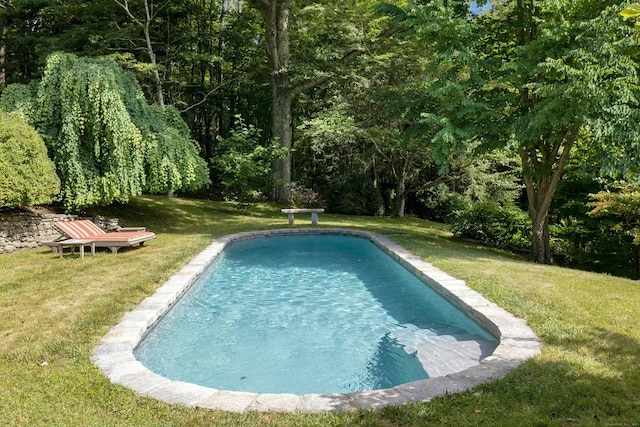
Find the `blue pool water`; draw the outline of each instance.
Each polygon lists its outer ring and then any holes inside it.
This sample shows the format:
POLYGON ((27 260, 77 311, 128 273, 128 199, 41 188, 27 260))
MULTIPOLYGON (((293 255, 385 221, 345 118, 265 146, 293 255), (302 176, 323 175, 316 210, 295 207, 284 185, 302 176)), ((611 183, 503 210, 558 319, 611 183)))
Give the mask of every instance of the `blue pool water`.
POLYGON ((368 240, 356 237, 329 235, 299 235, 251 239, 229 244, 217 259, 135 349, 136 358, 151 370, 168 378, 226 390, 266 393, 341 393, 384 388, 428 377, 417 356, 418 349, 433 343, 464 340, 496 340, 489 334, 368 240))

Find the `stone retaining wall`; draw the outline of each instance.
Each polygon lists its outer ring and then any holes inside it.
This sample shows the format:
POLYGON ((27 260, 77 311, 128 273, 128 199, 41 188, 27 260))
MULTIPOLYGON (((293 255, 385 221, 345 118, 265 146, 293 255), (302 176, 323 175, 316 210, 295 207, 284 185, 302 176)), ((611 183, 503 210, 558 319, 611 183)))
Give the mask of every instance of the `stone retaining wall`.
MULTIPOLYGON (((78 215, 62 214, 41 214, 25 211, 6 211, 0 213, 0 254, 9 253, 22 248, 32 248, 40 246, 42 242, 55 241, 63 236, 54 228, 53 223, 59 221, 65 221, 77 219, 78 215)), ((108 231, 118 227, 118 219, 108 219, 98 218, 91 220, 99 226, 108 231)))

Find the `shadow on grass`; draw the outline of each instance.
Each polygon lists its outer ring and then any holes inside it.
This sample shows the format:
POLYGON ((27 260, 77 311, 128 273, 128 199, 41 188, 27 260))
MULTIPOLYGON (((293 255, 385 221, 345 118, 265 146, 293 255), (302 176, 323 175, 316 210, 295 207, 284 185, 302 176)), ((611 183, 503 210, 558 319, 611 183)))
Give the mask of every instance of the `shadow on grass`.
POLYGON ((157 233, 186 234, 206 234, 219 235, 254 228, 270 228, 278 223, 286 226, 286 217, 276 218, 274 214, 279 211, 275 206, 264 204, 258 205, 252 210, 250 215, 241 215, 232 203, 215 202, 204 200, 169 198, 165 196, 145 196, 132 199, 128 204, 114 204, 110 206, 91 209, 87 214, 93 216, 117 217, 121 226, 134 226, 143 225, 157 233))
POLYGON ((562 356, 551 362, 543 356, 529 361, 502 379, 463 393, 435 399, 428 403, 416 403, 401 407, 390 407, 381 411, 380 416, 383 420, 402 426, 451 425, 503 426, 636 425, 640 422, 640 379, 637 367, 640 363, 640 343, 632 337, 607 329, 595 329, 587 336, 567 339, 551 352, 562 356))
MULTIPOLYGON (((133 198, 129 203, 92 208, 85 213, 89 216, 117 217, 121 226, 136 226, 143 225, 157 233, 186 234, 210 234, 219 236, 236 232, 263 229, 288 228, 287 215, 280 213, 281 206, 274 203, 261 203, 251 208, 248 215, 242 215, 233 203, 192 199, 170 198, 163 196, 151 195, 133 198)), ((320 214, 320 227, 346 227, 364 229, 385 234, 396 233, 401 235, 408 233, 427 236, 450 236, 444 225, 411 218, 401 219, 378 217, 358 217, 356 222, 353 217, 331 214, 320 214)), ((296 228, 310 226, 310 216, 301 215, 296 217, 296 228)))

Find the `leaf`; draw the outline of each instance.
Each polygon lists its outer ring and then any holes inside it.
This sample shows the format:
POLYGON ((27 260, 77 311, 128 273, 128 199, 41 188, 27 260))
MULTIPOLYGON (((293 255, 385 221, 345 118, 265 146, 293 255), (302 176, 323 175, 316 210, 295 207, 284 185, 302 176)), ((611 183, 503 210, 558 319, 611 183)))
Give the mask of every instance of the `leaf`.
POLYGON ((623 10, 619 14, 626 18, 630 18, 639 17, 640 15, 640 3, 634 3, 629 5, 623 10))

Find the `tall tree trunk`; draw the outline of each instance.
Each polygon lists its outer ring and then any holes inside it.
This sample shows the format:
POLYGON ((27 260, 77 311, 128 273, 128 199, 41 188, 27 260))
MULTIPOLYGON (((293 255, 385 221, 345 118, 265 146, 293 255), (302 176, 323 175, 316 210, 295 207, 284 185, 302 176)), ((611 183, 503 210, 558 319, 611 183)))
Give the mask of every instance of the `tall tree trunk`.
MULTIPOLYGON (((290 83, 289 68, 290 53, 289 34, 289 3, 285 0, 254 0, 254 4, 264 18, 267 49, 271 74, 272 98, 272 135, 282 147, 291 148, 292 144, 292 104, 297 95, 323 83, 331 77, 331 73, 324 73, 302 82, 292 87, 290 83)), ((274 191, 274 200, 281 203, 286 203, 290 202, 291 158, 289 154, 286 158, 275 161, 273 167, 276 180, 274 191)), ((368 51, 360 48, 355 48, 343 55, 338 62, 342 64, 349 63, 368 51)), ((386 40, 403 29, 401 24, 382 33, 373 44, 386 40)))
POLYGON ((521 146, 520 152, 523 174, 528 201, 528 210, 532 223, 532 244, 530 259, 539 263, 550 264, 553 260, 550 244, 549 225, 548 215, 550 206, 568 160, 571 149, 578 135, 579 125, 575 124, 572 127, 565 129, 558 134, 555 141, 547 141, 543 146, 543 150, 521 146))
POLYGON ((145 12, 144 20, 137 18, 130 9, 128 0, 112 0, 124 10, 133 22, 140 26, 143 31, 146 48, 150 61, 153 66, 154 72, 153 72, 156 85, 156 96, 159 104, 163 109, 165 105, 162 79, 157 65, 157 61, 150 34, 150 27, 156 15, 157 10, 154 10, 154 4, 148 0, 144 0, 145 12))
MULTIPOLYGON (((227 125, 226 120, 227 119, 223 113, 224 109, 224 101, 223 97, 217 97, 215 102, 217 111, 217 135, 226 136, 226 129, 227 125)), ((222 61, 218 61, 214 67, 215 76, 217 87, 222 87, 225 76, 222 61)), ((221 32, 218 36, 217 54, 219 58, 225 58, 225 40, 221 32)), ((220 6, 220 10, 218 18, 218 24, 222 28, 224 28, 226 16, 226 2, 223 1, 220 6)), ((231 130, 235 124, 234 121, 234 111, 231 109, 228 126, 231 130)))
POLYGON ((553 262, 552 251, 551 252, 548 217, 548 209, 541 208, 536 210, 531 214, 532 216, 532 244, 530 258, 537 263, 545 264, 549 264, 553 262))
POLYGON ((396 182, 396 194, 395 198, 394 215, 399 218, 403 218, 405 214, 405 210, 407 194, 406 187, 406 182, 412 162, 409 158, 405 157, 402 161, 402 165, 398 168, 394 165, 392 165, 392 173, 396 182))
POLYGON ((150 7, 148 0, 144 0, 146 21, 140 23, 143 29, 148 54, 154 70, 154 77, 155 79, 158 103, 164 110, 165 106, 162 81, 157 64, 156 56, 151 39, 150 32, 150 26, 154 18, 154 13, 152 9, 153 6, 150 7))
MULTIPOLYGON (((277 138, 281 146, 290 149, 292 145, 292 98, 286 88, 281 88, 277 83, 272 86, 273 91, 272 112, 272 130, 274 138, 277 138), (284 93, 277 93, 281 89, 284 93)), ((290 190, 292 162, 291 155, 287 154, 284 158, 275 160, 273 167, 275 178, 273 197, 276 202, 281 203, 289 203, 291 198, 290 190)))
POLYGON ((6 52, 6 38, 8 30, 8 25, 5 19, 2 22, 2 26, 0 30, 0 92, 6 87, 6 74, 5 70, 6 52))
POLYGON ((403 218, 405 214, 406 198, 407 195, 406 190, 406 186, 405 182, 406 174, 403 173, 397 180, 396 191, 395 216, 399 218, 403 218))
MULTIPOLYGON (((292 106, 293 96, 290 86, 290 81, 288 71, 290 52, 288 28, 289 24, 289 10, 287 5, 278 0, 257 0, 257 6, 264 19, 268 54, 271 74, 272 104, 272 134, 282 147, 291 148, 292 144, 292 106)), ((276 160, 273 166, 274 174, 276 179, 273 197, 276 202, 287 204, 290 200, 290 190, 288 186, 291 181, 291 156, 276 160)))

